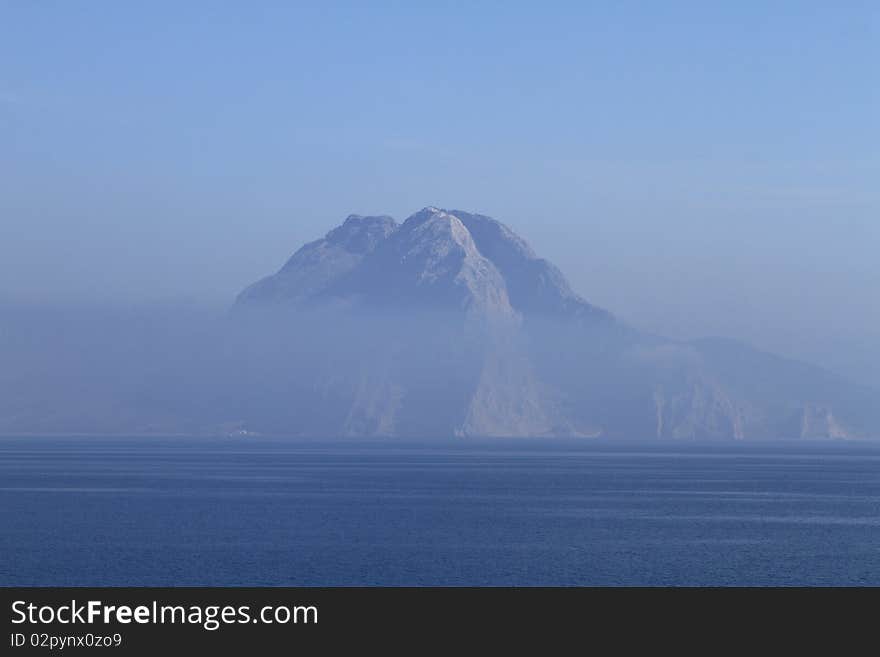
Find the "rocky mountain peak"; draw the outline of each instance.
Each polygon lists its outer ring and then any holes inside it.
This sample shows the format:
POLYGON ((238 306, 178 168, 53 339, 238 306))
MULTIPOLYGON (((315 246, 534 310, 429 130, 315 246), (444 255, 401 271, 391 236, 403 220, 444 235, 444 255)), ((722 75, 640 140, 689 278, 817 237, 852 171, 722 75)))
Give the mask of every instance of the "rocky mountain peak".
POLYGON ((299 304, 319 298, 359 266, 365 257, 397 230, 398 225, 390 216, 349 215, 343 224, 329 231, 324 238, 309 243, 297 250, 277 273, 257 281, 239 294, 236 300, 237 307, 285 304, 299 304))
POLYGON ((391 217, 350 215, 343 224, 329 232, 324 239, 308 244, 294 254, 280 271, 245 290, 238 302, 318 301, 328 298, 357 298, 366 303, 395 303, 422 307, 480 309, 525 316, 550 316, 610 321, 610 314, 591 305, 574 293, 559 270, 546 260, 539 258, 525 240, 503 223, 484 215, 428 206, 411 215, 400 226, 391 217))
POLYGON ((353 214, 348 216, 342 225, 328 232, 325 238, 327 242, 338 245, 353 253, 366 254, 373 250, 392 233, 399 227, 394 219, 388 216, 365 216, 353 214))
POLYGON ((481 254, 468 230, 458 217, 436 207, 428 207, 412 215, 369 256, 358 269, 333 289, 337 296, 356 297, 369 304, 390 305, 412 309, 483 311, 512 315, 504 280, 494 265, 481 254))
POLYGON ((395 239, 404 260, 420 256, 425 259, 425 275, 434 276, 436 267, 446 265, 454 265, 459 256, 463 258, 483 258, 470 233, 458 217, 439 209, 431 207, 424 209, 408 218, 404 223, 395 239))

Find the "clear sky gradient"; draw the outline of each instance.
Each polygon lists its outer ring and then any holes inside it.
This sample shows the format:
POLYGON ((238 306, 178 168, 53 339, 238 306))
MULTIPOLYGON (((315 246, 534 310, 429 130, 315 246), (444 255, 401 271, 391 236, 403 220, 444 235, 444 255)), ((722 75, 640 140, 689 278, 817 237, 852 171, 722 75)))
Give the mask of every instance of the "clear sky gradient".
POLYGON ((185 298, 225 304, 247 283, 276 269, 302 243, 320 236, 350 213, 388 213, 400 219, 426 205, 473 210, 501 218, 562 268, 580 294, 644 328, 675 336, 725 334, 869 379, 880 358, 880 2, 665 2, 525 3, 65 2, 0 0, 0 298, 30 301, 140 301, 185 298))

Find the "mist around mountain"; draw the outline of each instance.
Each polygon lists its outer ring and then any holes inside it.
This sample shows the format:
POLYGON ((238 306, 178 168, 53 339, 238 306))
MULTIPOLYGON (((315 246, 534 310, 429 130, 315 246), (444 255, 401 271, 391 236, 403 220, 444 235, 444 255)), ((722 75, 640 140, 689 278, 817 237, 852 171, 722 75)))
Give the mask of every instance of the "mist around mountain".
POLYGON ((479 214, 427 207, 399 224, 388 216, 349 216, 342 225, 296 251, 280 270, 242 290, 229 313, 219 316, 176 308, 126 313, 8 313, 0 339, 0 433, 256 433, 311 437, 370 436, 429 437, 469 436, 602 437, 624 440, 683 439, 787 439, 880 437, 880 394, 815 367, 774 356, 727 339, 675 341, 637 331, 575 293, 556 266, 537 256, 524 240, 499 221, 479 214))

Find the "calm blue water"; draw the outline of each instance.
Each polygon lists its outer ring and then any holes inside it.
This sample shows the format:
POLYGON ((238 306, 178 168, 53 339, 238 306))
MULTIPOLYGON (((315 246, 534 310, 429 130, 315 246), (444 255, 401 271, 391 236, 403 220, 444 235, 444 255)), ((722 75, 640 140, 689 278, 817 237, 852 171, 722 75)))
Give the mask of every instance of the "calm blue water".
POLYGON ((595 443, 467 442, 430 444, 289 442, 263 439, 0 439, 0 585, 607 585, 880 584, 880 448, 847 445, 769 446, 622 446, 595 443))

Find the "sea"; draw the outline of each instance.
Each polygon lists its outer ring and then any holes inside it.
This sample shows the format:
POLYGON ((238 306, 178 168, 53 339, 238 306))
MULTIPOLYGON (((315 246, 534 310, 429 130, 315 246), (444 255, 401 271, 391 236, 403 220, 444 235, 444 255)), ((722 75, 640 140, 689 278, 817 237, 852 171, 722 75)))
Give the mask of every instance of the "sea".
POLYGON ((81 437, 0 437, 0 585, 55 586, 511 586, 880 585, 880 446, 854 443, 665 443, 625 444, 588 440, 323 441, 249 437, 221 438, 81 437))

